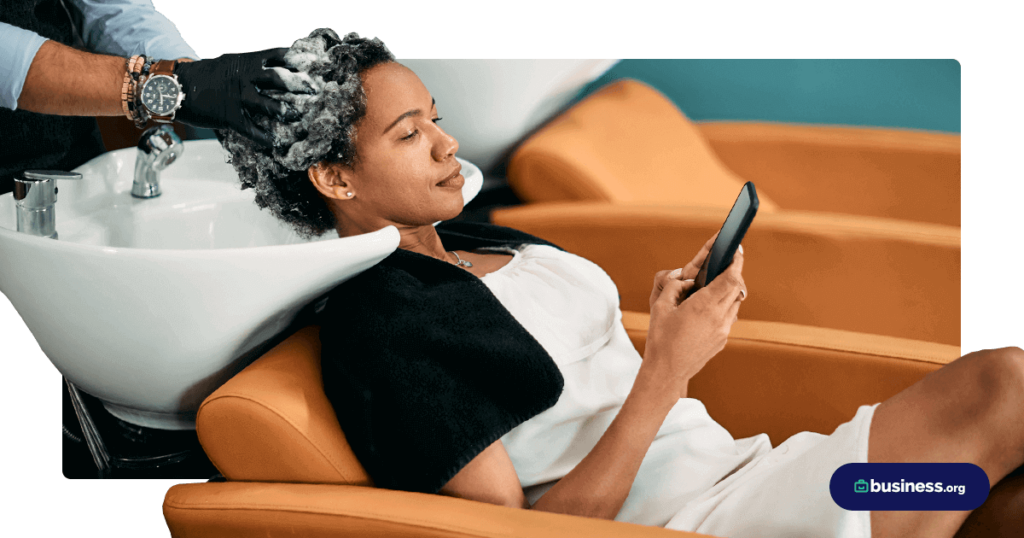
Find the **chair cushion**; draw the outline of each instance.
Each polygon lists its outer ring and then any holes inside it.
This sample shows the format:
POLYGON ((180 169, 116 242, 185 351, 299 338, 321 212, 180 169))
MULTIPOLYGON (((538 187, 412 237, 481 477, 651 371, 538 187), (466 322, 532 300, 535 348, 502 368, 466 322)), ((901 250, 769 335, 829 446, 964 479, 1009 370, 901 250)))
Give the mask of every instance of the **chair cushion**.
POLYGON ((314 326, 300 330, 239 373, 207 398, 201 406, 197 416, 197 431, 201 444, 212 462, 223 475, 230 480, 372 485, 372 481, 352 452, 339 425, 334 411, 323 390, 321 378, 319 328, 314 326))
MULTIPOLYGON (((731 207, 745 181, 725 167, 714 153, 701 131, 667 98, 656 90, 640 82, 626 79, 615 82, 584 99, 553 120, 524 143, 511 158, 508 171, 509 184, 520 198, 528 202, 587 200, 618 202, 654 202, 696 206, 731 207)), ((760 211, 774 211, 778 207, 765 193, 759 192, 760 211)))

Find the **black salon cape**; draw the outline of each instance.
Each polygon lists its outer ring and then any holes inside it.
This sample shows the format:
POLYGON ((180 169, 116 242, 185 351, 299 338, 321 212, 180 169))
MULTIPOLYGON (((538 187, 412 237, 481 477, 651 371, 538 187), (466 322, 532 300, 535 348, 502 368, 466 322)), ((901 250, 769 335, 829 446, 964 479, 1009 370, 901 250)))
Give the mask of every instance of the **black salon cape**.
MULTIPOLYGON (((563 389, 563 378, 551 357, 474 274, 447 262, 400 248, 379 263, 333 289, 320 319, 321 358, 324 388, 349 444, 377 487, 434 494, 478 454, 516 426, 554 405, 563 389)), ((446 250, 470 250, 478 247, 530 243, 557 246, 524 232, 491 224, 456 222, 439 224, 436 229, 446 250)))

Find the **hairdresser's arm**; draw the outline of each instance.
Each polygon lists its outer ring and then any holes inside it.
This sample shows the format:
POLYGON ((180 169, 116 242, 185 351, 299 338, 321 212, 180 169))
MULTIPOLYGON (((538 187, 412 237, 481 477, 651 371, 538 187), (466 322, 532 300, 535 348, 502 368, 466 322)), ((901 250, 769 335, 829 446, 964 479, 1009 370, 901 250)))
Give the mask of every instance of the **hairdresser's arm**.
POLYGON ((90 53, 77 50, 48 39, 41 46, 35 55, 27 74, 20 96, 17 101, 17 107, 29 111, 47 114, 71 116, 114 116, 123 115, 121 104, 121 91, 125 69, 125 58, 90 53))
POLYGON ((23 88, 28 71, 38 50, 47 40, 37 33, 5 23, 0 22, 0 106, 13 110, 17 109, 19 98, 23 88))
POLYGON ((62 46, 41 36, 35 32, 0 22, 0 106, 10 109, 22 108, 30 111, 63 115, 121 115, 120 94, 125 58, 135 54, 143 54, 159 59, 184 58, 197 59, 197 55, 184 41, 172 23, 154 9, 149 0, 120 0, 99 2, 95 0, 72 0, 69 11, 88 49, 94 52, 112 56, 101 56, 62 46), (41 62, 35 61, 41 51, 44 55, 41 62))

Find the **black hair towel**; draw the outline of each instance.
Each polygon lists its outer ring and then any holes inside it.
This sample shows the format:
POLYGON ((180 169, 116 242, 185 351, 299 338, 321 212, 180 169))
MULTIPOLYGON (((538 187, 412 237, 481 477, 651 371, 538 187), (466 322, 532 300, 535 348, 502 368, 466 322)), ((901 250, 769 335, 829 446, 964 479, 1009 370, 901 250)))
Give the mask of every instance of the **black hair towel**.
MULTIPOLYGON (((557 403, 564 381, 553 359, 497 299, 477 276, 449 263, 400 248, 379 263, 335 288, 320 318, 321 356, 324 388, 350 446, 378 488, 435 493, 478 454, 516 426, 557 403)), ((515 245, 525 243, 555 245, 534 236, 510 228, 484 223, 446 222, 435 227, 446 250, 468 250, 484 246, 515 245)))

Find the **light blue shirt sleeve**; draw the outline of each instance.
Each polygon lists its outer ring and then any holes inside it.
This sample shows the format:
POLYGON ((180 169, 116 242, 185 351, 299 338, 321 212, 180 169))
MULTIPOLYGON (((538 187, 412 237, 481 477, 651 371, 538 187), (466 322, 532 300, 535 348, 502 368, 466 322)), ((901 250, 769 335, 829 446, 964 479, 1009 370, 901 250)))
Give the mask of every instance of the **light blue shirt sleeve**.
POLYGON ((183 57, 199 59, 191 47, 186 44, 174 24, 156 10, 150 0, 66 0, 81 11, 83 18, 80 31, 83 40, 89 49, 95 52, 125 57, 141 54, 158 59, 175 59, 183 57))
POLYGON ((8 24, 0 22, 0 106, 15 110, 28 70, 37 51, 46 40, 37 33, 8 24))
MULTIPOLYGON (((174 24, 156 10, 150 0, 66 0, 70 6, 77 7, 82 16, 79 32, 88 49, 94 52, 125 57, 141 54, 158 59, 175 59, 184 57, 199 59, 191 47, 183 40, 174 24)), ((30 66, 36 53, 46 39, 36 33, 4 23, 0 23, 0 106, 15 110, 30 66)))

